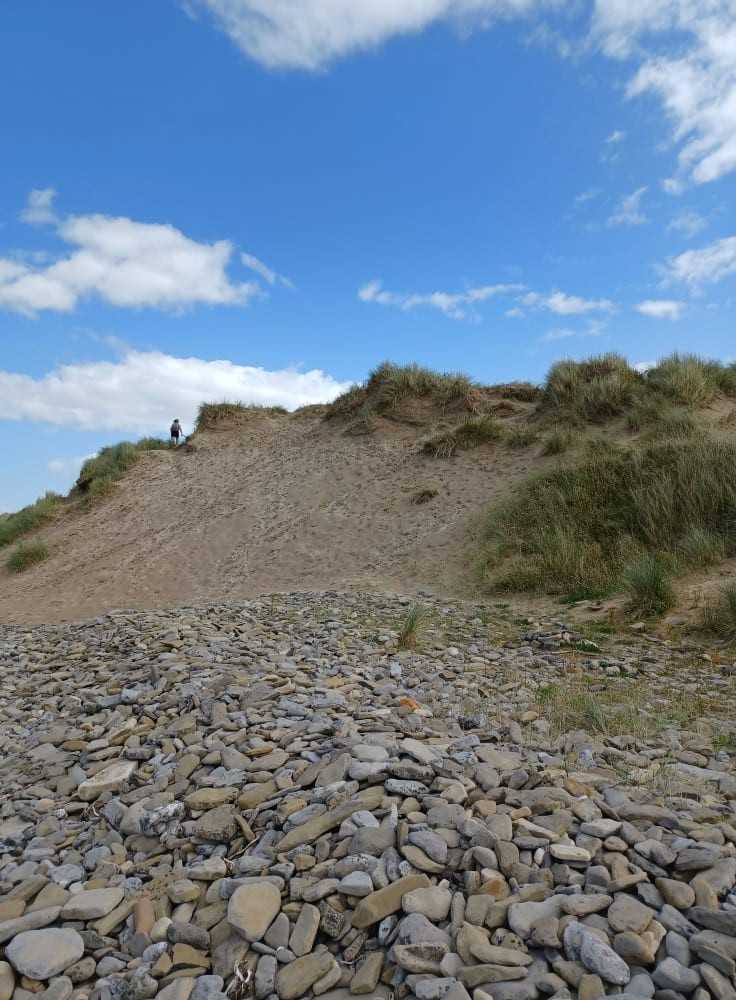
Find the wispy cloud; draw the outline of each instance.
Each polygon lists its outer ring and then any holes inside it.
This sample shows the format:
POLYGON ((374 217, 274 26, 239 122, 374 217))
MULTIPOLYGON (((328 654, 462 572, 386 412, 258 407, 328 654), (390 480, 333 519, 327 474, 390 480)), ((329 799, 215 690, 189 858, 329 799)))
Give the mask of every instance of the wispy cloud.
POLYGON ((648 221, 647 217, 641 212, 641 201, 648 188, 644 186, 635 191, 631 194, 622 198, 617 209, 608 219, 608 225, 613 227, 620 226, 636 226, 644 224, 648 221))
POLYGON ((686 283, 695 289, 706 284, 715 284, 728 276, 736 273, 736 235, 717 241, 701 249, 687 251, 668 260, 663 270, 666 281, 686 283))
POLYGON ((280 284, 290 289, 294 288, 293 282, 288 278, 280 274, 269 267, 255 256, 247 253, 241 253, 241 261, 246 267, 259 275, 270 285, 280 284))
POLYGON ((614 130, 605 140, 606 145, 618 145, 624 140, 626 136, 626 132, 621 130, 614 130))
POLYGON ((675 321, 680 319, 685 308, 685 303, 674 300, 645 300, 635 306, 635 310, 645 316, 656 319, 662 319, 675 321))
POLYGON ((671 220, 666 230, 683 233, 686 237, 693 237, 703 230, 708 224, 708 220, 696 211, 682 211, 671 220))
MULTIPOLYGON (((119 360, 87 362, 61 366, 39 378, 0 369, 0 419, 32 421, 82 430, 113 430, 125 433, 164 433, 174 415, 179 415, 186 428, 192 428, 199 403, 209 400, 236 399, 244 402, 286 406, 289 410, 305 404, 329 401, 349 386, 320 370, 302 371, 292 369, 268 370, 258 367, 244 366, 223 360, 210 361, 194 357, 182 358, 159 352, 131 351, 119 360)), ((67 471, 60 467, 51 471, 67 471)))
POLYGON ((35 225, 54 224, 58 219, 53 209, 53 204, 56 194, 56 190, 50 187, 43 189, 32 189, 28 196, 26 205, 20 214, 21 221, 35 225))
POLYGON ((449 293, 441 290, 429 293, 396 293, 383 289, 381 280, 372 280, 358 290, 358 297, 363 302, 395 307, 407 312, 419 308, 433 308, 454 319, 466 319, 472 307, 497 296, 513 294, 523 290, 524 286, 516 284, 498 284, 475 287, 460 293, 449 293))
POLYGON ((571 327, 561 327, 553 328, 548 331, 538 339, 538 343, 553 342, 565 339, 578 338, 596 338, 602 336, 606 331, 606 323, 598 319, 589 319, 585 326, 579 328, 571 327))
POLYGON ((588 299, 574 295, 570 295, 560 291, 555 291, 550 294, 542 295, 531 291, 520 298, 521 306, 529 308, 541 308, 561 316, 582 315, 593 312, 612 312, 616 307, 610 299, 588 299))

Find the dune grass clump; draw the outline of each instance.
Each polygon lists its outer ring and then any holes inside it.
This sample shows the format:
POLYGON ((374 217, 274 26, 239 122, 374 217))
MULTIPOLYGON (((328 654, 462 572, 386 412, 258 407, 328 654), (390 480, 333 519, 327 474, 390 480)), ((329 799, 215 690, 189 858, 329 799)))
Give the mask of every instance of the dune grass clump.
POLYGON ((552 365, 543 388, 543 396, 538 408, 541 414, 555 414, 577 423, 584 422, 601 423, 622 414, 631 406, 642 384, 642 376, 620 355, 609 353, 581 361, 564 360, 552 365))
POLYGON ((436 458, 450 458, 460 450, 471 450, 484 444, 498 441, 503 435, 503 428, 495 418, 489 415, 467 417, 462 423, 455 427, 435 435, 424 442, 422 449, 424 453, 436 458))
POLYGON ((215 403, 204 403, 200 404, 195 424, 195 431, 224 429, 244 422, 256 415, 288 415, 287 409, 282 406, 271 406, 256 404, 247 404, 242 402, 222 401, 215 403))
POLYGON ((675 353, 661 361, 647 373, 646 380, 648 387, 656 390, 675 403, 694 408, 706 405, 720 394, 731 395, 736 394, 736 365, 724 365, 717 361, 705 359, 693 354, 681 354, 675 353))
POLYGON ((57 493, 47 492, 44 496, 27 506, 16 512, 5 515, 0 519, 0 547, 9 545, 24 535, 46 524, 54 515, 62 498, 57 493))
POLYGON ((552 456, 562 454, 570 448, 573 442, 573 434, 569 429, 561 428, 554 428, 544 439, 542 445, 541 454, 545 456, 552 456))
POLYGON ((507 446, 515 450, 522 450, 527 448, 536 443, 538 439, 538 435, 537 431, 530 427, 514 427, 509 430, 504 438, 507 446))
POLYGON ((714 633, 724 639, 736 639, 736 584, 729 584, 722 587, 715 601, 711 601, 706 604, 703 610, 702 624, 705 629, 714 633))
POLYGON ((661 559, 656 556, 646 553, 624 568, 622 579, 630 598, 629 609, 646 615, 659 615, 671 609, 676 601, 670 571, 661 559))
POLYGON ((715 539, 727 555, 736 551, 736 444, 705 437, 655 442, 638 449, 600 450, 575 467, 554 469, 525 482, 510 499, 489 511, 484 531, 487 548, 483 563, 484 572, 496 589, 567 593, 583 588, 601 592, 622 587, 625 567, 646 555, 657 556, 677 569, 685 566, 684 560, 678 563, 679 550, 708 549, 715 553, 715 539))
POLYGON ((21 542, 11 553, 7 559, 5 564, 7 569, 13 573, 20 573, 26 570, 32 566, 46 560, 50 554, 48 548, 44 543, 39 541, 32 542, 21 542))
POLYGON ((76 489, 89 500, 108 495, 113 489, 115 485, 146 451, 166 449, 170 446, 165 440, 153 438, 145 438, 137 442, 122 442, 101 449, 98 454, 86 460, 81 469, 76 484, 76 489))
POLYGON ((353 386, 329 405, 326 415, 327 419, 370 414, 383 414, 393 409, 403 400, 410 398, 431 399, 442 405, 469 397, 475 385, 466 375, 459 373, 439 373, 415 364, 402 366, 386 361, 373 370, 364 384, 353 386))

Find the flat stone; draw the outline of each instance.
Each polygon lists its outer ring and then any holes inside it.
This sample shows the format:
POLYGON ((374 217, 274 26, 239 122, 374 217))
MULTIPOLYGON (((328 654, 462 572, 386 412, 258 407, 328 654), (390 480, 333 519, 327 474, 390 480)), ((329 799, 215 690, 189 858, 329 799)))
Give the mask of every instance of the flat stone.
POLYGON ((335 960, 328 951, 313 953, 297 959, 282 967, 277 974, 276 983, 276 991, 281 1000, 294 1000, 305 995, 318 980, 327 974, 334 964, 335 960))
POLYGON ((227 918, 231 926, 247 941, 256 942, 262 939, 281 908, 281 895, 278 889, 269 882, 262 881, 238 887, 229 899, 227 918))
POLYGON ((408 875, 360 900, 353 915, 352 922, 353 927, 360 929, 368 927, 382 920, 387 916, 398 911, 401 907, 403 896, 407 893, 420 888, 427 888, 431 885, 427 875, 408 875))
POLYGON ((62 920, 80 920, 85 921, 103 917, 110 913, 123 900, 123 890, 118 887, 105 889, 84 890, 71 896, 63 907, 60 915, 62 920))
POLYGON ((126 761, 122 760, 108 765, 91 777, 82 782, 77 789, 77 795, 84 801, 92 801, 107 791, 116 792, 126 785, 137 769, 137 763, 133 761, 126 761))
POLYGON ((5 947, 6 957, 17 972, 31 979, 44 981, 58 975, 81 958, 84 953, 84 941, 75 930, 63 928, 47 928, 42 930, 29 930, 18 935, 5 947))

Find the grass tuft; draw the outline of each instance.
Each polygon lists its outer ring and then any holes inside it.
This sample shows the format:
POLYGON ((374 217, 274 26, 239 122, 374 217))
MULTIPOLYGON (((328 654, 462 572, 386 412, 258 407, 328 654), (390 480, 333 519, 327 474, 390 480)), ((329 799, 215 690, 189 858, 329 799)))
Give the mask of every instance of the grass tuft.
POLYGON ((221 430, 246 422, 254 416, 259 415, 285 415, 289 412, 282 406, 268 406, 256 404, 246 404, 241 402, 223 401, 216 403, 204 403, 200 404, 195 424, 195 432, 205 430, 221 430))
POLYGON ((339 397, 327 408, 326 419, 374 414, 379 415, 395 409, 401 401, 410 398, 430 398, 442 405, 470 397, 474 388, 474 383, 466 375, 458 373, 439 373, 415 364, 402 366, 386 361, 371 372, 365 384, 353 386, 339 397))
POLYGON ((646 553, 623 569, 623 582, 630 596, 630 609, 646 615, 660 615, 671 609, 675 605, 676 599, 669 571, 659 558, 646 553))
POLYGON ((573 434, 569 429, 556 428, 547 435, 544 440, 542 446, 541 454, 545 456, 552 456, 561 454, 565 452, 571 447, 573 440, 573 434))
POLYGON ((537 442, 538 438, 538 433, 533 429, 529 427, 515 427, 508 430, 505 439, 506 444, 511 448, 517 450, 522 450, 531 446, 537 442))
POLYGON ((7 569, 13 573, 20 573, 26 570, 32 566, 46 560, 50 554, 48 548, 43 542, 37 541, 33 542, 21 542, 12 552, 7 559, 5 564, 7 569))
POLYGON ((85 462, 80 471, 76 484, 77 490, 90 500, 108 495, 112 492, 116 483, 141 457, 147 451, 168 449, 169 445, 163 439, 145 438, 136 443, 123 442, 101 449, 99 453, 85 462))
POLYGON ((495 418, 489 415, 467 417, 462 423, 455 427, 435 435, 424 442, 422 446, 422 452, 436 458, 450 458, 460 450, 470 450, 484 444, 498 441, 503 435, 503 429, 495 418))
POLYGON ((627 360, 618 354, 609 353, 582 361, 563 360, 553 365, 547 376, 539 409, 544 413, 554 413, 576 423, 585 422, 602 423, 625 412, 635 399, 637 391, 642 382, 642 376, 629 366, 627 360))
POLYGON ((48 492, 32 504, 27 506, 16 512, 0 517, 0 548, 12 543, 24 535, 41 527, 50 521, 56 512, 61 498, 57 493, 48 492))
POLYGON ((412 503, 416 505, 422 505, 428 503, 439 495, 439 490, 432 487, 428 487, 419 490, 414 493, 412 497, 412 503))
POLYGON ((722 392, 733 393, 736 379, 736 371, 733 366, 727 367, 718 362, 707 360, 693 354, 675 354, 661 361, 647 373, 647 384, 674 402, 690 407, 697 407, 706 405, 722 392))
POLYGON ((412 650, 416 648, 421 637, 421 633, 431 619, 431 611, 422 605, 414 604, 409 610, 405 619, 400 628, 397 643, 399 650, 412 650))
POLYGON ((736 584, 728 584, 722 588, 715 602, 708 603, 704 606, 702 623, 704 628, 725 639, 736 639, 736 584))

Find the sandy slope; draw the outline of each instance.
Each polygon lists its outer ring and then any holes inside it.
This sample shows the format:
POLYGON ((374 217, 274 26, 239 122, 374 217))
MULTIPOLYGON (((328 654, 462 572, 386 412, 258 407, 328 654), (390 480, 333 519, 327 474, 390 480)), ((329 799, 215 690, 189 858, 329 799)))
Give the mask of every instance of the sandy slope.
POLYGON ((16 577, 0 572, 0 621, 53 621, 84 618, 114 607, 150 607, 244 597, 275 591, 358 588, 410 593, 425 588, 439 593, 462 594, 469 577, 468 527, 474 515, 528 471, 531 458, 502 447, 486 446, 450 460, 435 460, 417 453, 418 429, 386 422, 377 434, 364 437, 344 436, 343 428, 317 419, 259 416, 242 428, 199 434, 193 451, 147 453, 111 496, 87 513, 68 514, 41 534, 53 552, 49 561, 16 577), (413 493, 428 485, 439 489, 439 496, 423 506, 412 502, 413 493))

